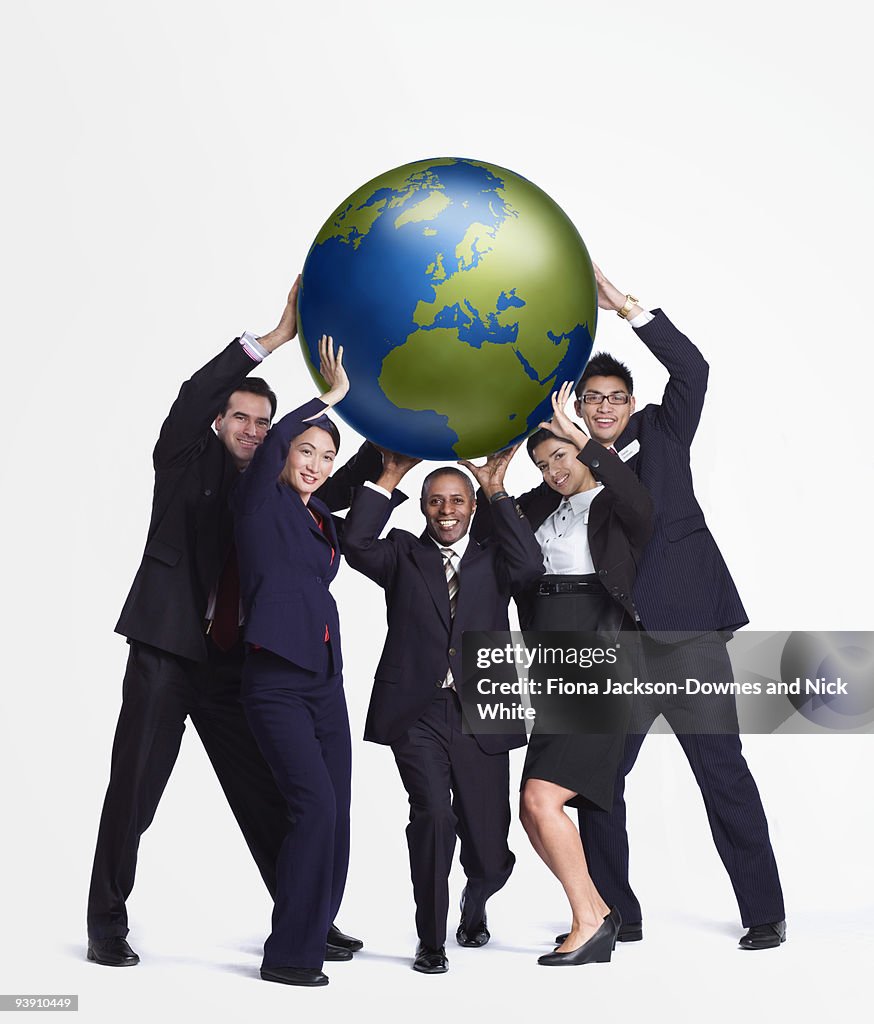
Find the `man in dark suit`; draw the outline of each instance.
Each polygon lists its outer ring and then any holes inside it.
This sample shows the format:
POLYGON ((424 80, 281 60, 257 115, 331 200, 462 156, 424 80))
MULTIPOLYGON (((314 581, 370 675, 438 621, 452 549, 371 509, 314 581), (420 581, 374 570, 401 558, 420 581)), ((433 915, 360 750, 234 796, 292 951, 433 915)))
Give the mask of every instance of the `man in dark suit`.
MULTIPOLYGON (((134 966, 140 959, 128 944, 127 898, 133 888, 139 839, 152 820, 178 754, 186 718, 190 715, 267 887, 273 896, 277 856, 287 828, 285 805, 249 731, 239 700, 243 652, 239 634, 239 584, 228 498, 235 483, 266 436, 276 408, 276 397, 262 379, 246 377, 263 358, 296 335, 296 281, 277 328, 259 339, 246 332, 184 383, 163 425, 153 455, 155 483, 151 518, 143 558, 116 628, 131 645, 123 685, 123 700, 112 750, 110 778, 100 821, 88 901, 88 960, 109 966, 134 966)), ((368 444, 325 485, 321 498, 334 509, 349 507, 353 485, 381 473, 382 455, 368 444)), ((353 949, 361 944, 332 927, 328 944, 353 949)))
MULTIPOLYGON (((689 452, 702 412, 709 367, 697 348, 659 310, 644 312, 633 296, 621 293, 595 268, 599 305, 630 321, 635 333, 671 374, 661 402, 636 412, 632 376, 625 366, 603 352, 592 359, 577 386, 576 410, 591 437, 626 460, 649 491, 654 505, 653 533, 638 565, 633 597, 641 631, 645 673, 651 682, 678 682, 692 676, 716 683, 734 680, 725 645, 734 631, 748 622, 740 597, 693 492, 689 452)), ((642 939, 642 909, 629 883, 624 784, 652 722, 662 713, 673 727, 701 790, 713 837, 734 889, 746 933, 739 942, 745 950, 776 947, 786 938, 782 892, 761 799, 740 747, 734 696, 708 696, 681 702, 667 698, 636 698, 611 814, 580 811, 580 829, 594 882, 608 904, 617 906, 623 921, 619 941, 642 939)), ((518 500, 534 523, 555 509, 559 497, 543 485, 518 500)))
POLYGON ((411 804, 407 834, 419 940, 413 966, 420 973, 437 974, 448 970, 445 942, 449 898, 448 881, 457 834, 461 841, 461 861, 467 878, 457 939, 462 946, 479 947, 489 941, 485 902, 507 882, 515 860, 507 842, 510 819, 508 750, 525 744, 524 728, 512 735, 477 736, 464 733, 457 687, 462 684, 461 643, 464 630, 507 630, 510 594, 542 575, 542 558, 531 528, 501 485, 511 451, 490 458, 485 467, 472 467, 491 503, 495 540, 482 546, 468 538, 468 529, 476 504, 470 478, 453 466, 435 470, 424 480, 421 503, 427 527, 420 537, 396 528, 383 541, 378 539, 389 515, 391 493, 415 460, 387 453, 378 488, 364 486, 356 495, 346 521, 342 548, 350 564, 386 589, 388 633, 376 673, 365 729, 365 740, 390 745, 411 804))

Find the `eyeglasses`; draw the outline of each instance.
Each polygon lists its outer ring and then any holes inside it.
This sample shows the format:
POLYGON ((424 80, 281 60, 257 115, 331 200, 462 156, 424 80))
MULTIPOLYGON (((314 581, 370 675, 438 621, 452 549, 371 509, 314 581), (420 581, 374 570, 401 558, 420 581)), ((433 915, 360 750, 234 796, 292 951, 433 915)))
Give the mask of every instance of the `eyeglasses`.
POLYGON ((609 394, 605 394, 595 391, 587 391, 580 397, 585 404, 592 405, 599 405, 606 399, 610 405, 623 405, 628 403, 631 397, 628 393, 622 392, 614 392, 609 394))

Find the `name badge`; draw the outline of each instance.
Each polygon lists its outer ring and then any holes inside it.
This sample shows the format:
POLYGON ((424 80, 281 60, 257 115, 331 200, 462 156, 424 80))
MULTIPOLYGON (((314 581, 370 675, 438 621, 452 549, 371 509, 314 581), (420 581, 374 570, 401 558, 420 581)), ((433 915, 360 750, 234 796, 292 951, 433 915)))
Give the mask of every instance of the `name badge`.
POLYGON ((635 439, 622 449, 623 450, 617 452, 618 455, 623 462, 629 461, 640 449, 640 443, 638 439, 635 439))

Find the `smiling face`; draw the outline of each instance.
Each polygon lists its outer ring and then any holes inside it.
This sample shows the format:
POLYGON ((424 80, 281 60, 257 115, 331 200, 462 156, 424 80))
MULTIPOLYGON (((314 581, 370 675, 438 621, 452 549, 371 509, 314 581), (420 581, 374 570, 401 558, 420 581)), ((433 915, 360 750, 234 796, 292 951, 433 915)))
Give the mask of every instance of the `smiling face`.
POLYGON ((231 394, 224 412, 217 417, 214 424, 217 435, 228 450, 239 471, 245 469, 251 461, 257 448, 263 441, 270 427, 271 407, 268 398, 248 392, 236 391, 231 394))
POLYGON ((594 483, 586 466, 577 459, 578 449, 559 438, 551 438, 536 446, 532 452, 532 459, 542 474, 545 483, 553 490, 564 497, 568 497, 586 489, 594 483))
POLYGON ((426 528, 429 535, 441 545, 450 545, 465 536, 468 531, 470 521, 476 508, 476 501, 465 477, 453 472, 437 474, 427 481, 427 490, 422 494, 421 507, 426 519, 426 528))
POLYGON ((311 494, 319 488, 331 474, 336 456, 336 447, 331 435, 320 427, 310 427, 292 440, 285 465, 279 479, 298 493, 306 505, 311 494))
POLYGON ((583 382, 583 395, 596 393, 604 397, 596 404, 588 404, 577 398, 575 405, 575 412, 584 422, 587 430, 592 438, 607 447, 612 446, 622 433, 635 409, 635 400, 632 395, 626 404, 610 404, 607 399, 607 394, 628 394, 628 388, 619 376, 591 376, 583 382))

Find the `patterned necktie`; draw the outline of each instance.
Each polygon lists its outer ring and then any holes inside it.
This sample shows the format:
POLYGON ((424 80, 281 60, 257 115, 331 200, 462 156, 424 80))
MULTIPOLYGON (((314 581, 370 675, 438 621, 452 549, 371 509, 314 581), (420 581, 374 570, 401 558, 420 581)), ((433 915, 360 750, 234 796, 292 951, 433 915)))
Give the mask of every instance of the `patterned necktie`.
MULTIPOLYGON (((450 548, 440 548, 441 552, 444 558, 444 570, 449 596, 450 618, 454 620, 457 604, 457 598, 459 586, 458 575, 453 565, 452 557, 454 553, 450 548)), ((452 671, 448 669, 443 688, 454 688, 454 681, 452 671)))
POLYGON ((450 612, 450 617, 454 620, 457 604, 457 598, 459 586, 458 575, 453 565, 452 559, 454 552, 448 548, 442 548, 441 551, 444 557, 444 571, 446 579, 449 596, 450 612))

